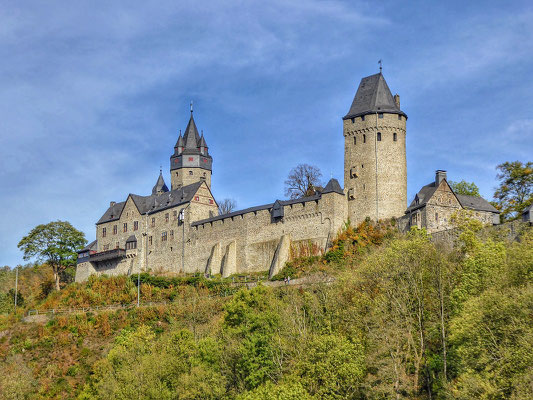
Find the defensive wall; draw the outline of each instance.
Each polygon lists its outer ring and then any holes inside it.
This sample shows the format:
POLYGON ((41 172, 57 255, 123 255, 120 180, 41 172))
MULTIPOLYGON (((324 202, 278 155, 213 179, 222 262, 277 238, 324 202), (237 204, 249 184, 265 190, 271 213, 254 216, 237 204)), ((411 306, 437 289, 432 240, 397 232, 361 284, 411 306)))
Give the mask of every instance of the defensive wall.
POLYGON ((159 220, 165 216, 142 216, 137 233, 137 248, 127 250, 115 249, 108 252, 112 258, 95 262, 83 260, 77 265, 76 282, 83 282, 91 275, 127 275, 143 271, 161 271, 173 273, 192 273, 199 272, 227 276, 238 273, 269 271, 270 276, 275 275, 289 258, 290 245, 309 241, 315 244, 324 252, 329 243, 347 218, 347 205, 342 191, 333 191, 301 199, 276 202, 227 214, 195 221, 193 209, 185 212, 186 219, 182 224, 171 219, 168 226, 173 233, 163 241, 153 233, 150 227, 152 218, 156 218, 156 225, 165 222, 159 220))

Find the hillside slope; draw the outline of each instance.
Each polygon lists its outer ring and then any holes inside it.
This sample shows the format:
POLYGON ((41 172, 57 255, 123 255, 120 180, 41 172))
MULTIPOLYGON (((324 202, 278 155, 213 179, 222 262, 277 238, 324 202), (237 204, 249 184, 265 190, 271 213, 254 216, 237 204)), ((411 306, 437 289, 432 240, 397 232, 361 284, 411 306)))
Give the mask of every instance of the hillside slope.
MULTIPOLYGON (((98 313, 60 315, 43 324, 30 324, 4 319, 0 334, 0 391, 2 398, 81 399, 389 399, 530 399, 533 393, 533 228, 527 228, 515 243, 496 237, 479 239, 476 225, 464 224, 457 247, 451 252, 435 246, 423 231, 413 231, 407 235, 395 235, 388 227, 362 226, 355 228, 347 226, 338 236, 331 251, 325 255, 314 254, 313 248, 293 249, 293 259, 279 277, 320 272, 336 276, 336 282, 301 288, 292 287, 240 289, 231 296, 217 296, 226 282, 210 283, 195 277, 179 280, 146 277, 142 287, 143 299, 172 299, 173 304, 98 313)), ((125 278, 92 278, 84 285, 74 284, 36 301, 30 306, 89 305, 135 301, 135 281, 125 278)))

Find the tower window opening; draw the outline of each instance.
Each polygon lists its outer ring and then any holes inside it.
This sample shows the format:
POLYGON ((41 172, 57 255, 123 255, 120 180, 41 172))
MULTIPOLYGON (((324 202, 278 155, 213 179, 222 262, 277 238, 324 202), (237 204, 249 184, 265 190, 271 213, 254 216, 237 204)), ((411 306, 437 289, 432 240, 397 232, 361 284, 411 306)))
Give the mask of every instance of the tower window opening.
POLYGON ((356 145, 357 144, 357 140, 356 136, 354 136, 353 141, 354 143, 352 144, 356 145))
POLYGON ((354 123, 355 122, 355 118, 351 118, 351 122, 354 123))
POLYGON ((134 231, 138 230, 138 221, 134 221, 134 231))
POLYGON ((435 220, 437 224, 439 221, 438 217, 438 213, 435 213, 435 220))
POLYGON ((193 171, 189 171, 189 175, 193 176, 191 175, 193 175, 193 171))
POLYGON ((379 113, 378 115, 379 119, 383 119, 383 113, 379 113))
POLYGON ((114 225, 113 228, 113 234, 116 235, 117 233, 117 225, 114 225))
POLYGON ((124 223, 123 226, 123 232, 127 232, 127 223, 124 223))
POLYGON ((398 120, 402 120, 402 117, 399 113, 398 116, 398 120))
POLYGON ((364 164, 363 165, 362 163, 361 168, 364 168, 364 164))
POLYGON ((176 176, 179 176, 179 172, 176 172, 176 176))
POLYGON ((363 143, 366 143, 366 134, 363 134, 363 143))
POLYGON ((102 230, 102 237, 106 237, 106 229, 105 226, 102 230))
POLYGON ((365 116, 363 116, 365 115, 361 116, 361 121, 365 121, 365 116))
POLYGON ((381 132, 378 132, 377 135, 377 141, 381 141, 381 132))
POLYGON ((397 132, 393 133, 393 141, 397 141, 397 133, 395 133, 397 132))
POLYGON ((163 232, 162 233, 162 238, 161 236, 162 241, 167 241, 167 232, 165 231, 163 232))
POLYGON ((152 217, 151 224, 152 227, 155 227, 155 217, 152 217))

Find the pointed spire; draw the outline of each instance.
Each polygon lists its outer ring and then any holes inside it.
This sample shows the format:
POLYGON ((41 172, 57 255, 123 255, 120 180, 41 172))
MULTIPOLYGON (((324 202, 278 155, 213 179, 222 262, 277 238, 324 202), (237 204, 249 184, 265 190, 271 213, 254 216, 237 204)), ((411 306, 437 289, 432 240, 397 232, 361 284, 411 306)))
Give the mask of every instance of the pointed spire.
POLYGON ((407 116, 400 108, 392 95, 390 90, 381 72, 376 74, 363 78, 360 83, 349 111, 343 119, 348 119, 367 114, 384 113, 392 113, 407 116))
POLYGON ((153 187, 152 191, 152 195, 158 195, 170 191, 165 183, 162 173, 162 167, 160 167, 160 173, 157 181, 155 186, 153 187))
POLYGON ((191 116, 187 126, 185 130, 184 136, 185 148, 190 149, 197 149, 198 143, 200 136, 197 129, 191 110, 191 116))
POLYGON ((207 145, 202 131, 202 134, 200 138, 199 146, 202 147, 207 147, 207 145))

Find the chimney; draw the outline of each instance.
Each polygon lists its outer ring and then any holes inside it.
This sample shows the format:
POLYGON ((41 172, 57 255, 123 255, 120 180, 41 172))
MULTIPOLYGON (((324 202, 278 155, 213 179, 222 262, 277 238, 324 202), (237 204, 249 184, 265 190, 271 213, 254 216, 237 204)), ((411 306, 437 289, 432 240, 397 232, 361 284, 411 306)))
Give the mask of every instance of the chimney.
POLYGON ((400 107, 400 98, 399 94, 395 94, 394 96, 394 100, 396 104, 398 107, 399 109, 400 107))
POLYGON ((436 170, 435 181, 435 185, 438 187, 442 181, 446 179, 446 171, 444 170, 436 170))
POLYGON ((110 207, 113 207, 116 203, 117 202, 111 201, 110 203, 110 207))

